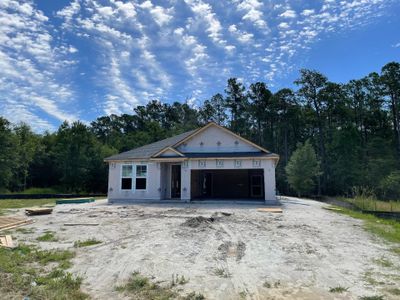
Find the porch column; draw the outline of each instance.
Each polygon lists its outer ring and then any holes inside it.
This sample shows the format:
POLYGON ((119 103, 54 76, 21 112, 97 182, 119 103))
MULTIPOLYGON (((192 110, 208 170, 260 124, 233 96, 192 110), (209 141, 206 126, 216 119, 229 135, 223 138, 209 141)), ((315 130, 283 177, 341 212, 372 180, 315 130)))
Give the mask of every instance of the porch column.
POLYGON ((191 198, 191 169, 189 161, 183 161, 181 165, 181 200, 183 200, 187 202, 189 202, 191 198))
POLYGON ((264 168, 264 184, 265 202, 268 203, 275 203, 277 199, 276 200, 276 195, 275 174, 275 166, 272 160, 266 160, 265 163, 263 170, 264 168))

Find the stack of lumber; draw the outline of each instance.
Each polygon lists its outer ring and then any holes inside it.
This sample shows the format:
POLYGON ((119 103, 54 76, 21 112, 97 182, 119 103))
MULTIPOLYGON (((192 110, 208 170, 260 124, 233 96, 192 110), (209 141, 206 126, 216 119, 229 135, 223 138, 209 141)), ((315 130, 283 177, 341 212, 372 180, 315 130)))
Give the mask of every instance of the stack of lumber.
POLYGON ((257 211, 264 212, 278 213, 282 213, 283 212, 282 208, 276 207, 269 207, 267 208, 258 208, 257 211))
POLYGON ((69 199, 60 199, 56 200, 56 204, 71 204, 88 203, 93 202, 96 200, 93 198, 71 198, 69 199))
POLYGON ((0 231, 3 230, 11 229, 17 227, 29 224, 33 222, 33 220, 19 217, 15 216, 0 216, 0 231))
POLYGON ((13 248, 15 248, 15 246, 13 242, 12 237, 10 235, 6 235, 4 236, 0 236, 0 247, 13 248))
POLYGON ((49 207, 32 207, 34 208, 29 208, 25 209, 25 213, 28 215, 38 215, 51 214, 53 210, 53 208, 49 207))

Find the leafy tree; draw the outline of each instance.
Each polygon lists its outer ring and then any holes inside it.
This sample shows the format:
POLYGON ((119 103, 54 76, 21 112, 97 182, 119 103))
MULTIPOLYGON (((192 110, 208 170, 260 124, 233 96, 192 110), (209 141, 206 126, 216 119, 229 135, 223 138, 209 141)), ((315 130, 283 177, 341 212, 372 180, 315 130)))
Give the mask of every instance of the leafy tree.
POLYGON ((295 191, 299 196, 311 193, 315 186, 315 180, 320 174, 320 169, 319 162, 317 158, 316 154, 310 142, 306 141, 304 145, 298 144, 297 149, 293 153, 290 159, 288 164, 285 169, 287 174, 287 179, 290 185, 295 191))
POLYGON ((225 106, 226 106, 225 101, 222 95, 218 93, 217 95, 212 96, 210 100, 205 100, 199 112, 201 120, 202 118, 203 123, 206 123, 212 121, 220 125, 224 124, 227 117, 225 106))
MULTIPOLYGON (((257 82, 249 86, 248 96, 251 101, 250 107, 250 111, 252 116, 255 121, 256 125, 257 137, 259 145, 264 145, 263 136, 263 129, 269 119, 270 123, 273 119, 271 112, 274 110, 271 104, 272 93, 267 87, 265 83, 261 82, 257 82)), ((271 131, 273 138, 273 127, 271 131)))
POLYGON ((382 69, 382 73, 381 77, 384 88, 385 95, 389 97, 389 101, 391 109, 392 117, 394 132, 397 148, 398 158, 400 162, 400 63, 392 62, 385 65, 382 69))
POLYGON ((11 129, 11 124, 4 118, 0 117, 0 190, 7 190, 13 175, 13 170, 16 165, 16 158, 17 160, 16 152, 17 144, 15 136, 11 129))

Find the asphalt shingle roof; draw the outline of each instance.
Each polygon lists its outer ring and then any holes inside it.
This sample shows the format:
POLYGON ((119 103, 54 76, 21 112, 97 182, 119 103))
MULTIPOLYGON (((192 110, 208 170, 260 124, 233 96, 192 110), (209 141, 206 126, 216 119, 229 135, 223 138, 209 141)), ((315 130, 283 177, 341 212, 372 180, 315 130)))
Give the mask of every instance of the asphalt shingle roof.
POLYGON ((158 152, 167 147, 172 146, 194 133, 197 129, 196 129, 162 140, 146 145, 124 152, 106 158, 105 161, 121 160, 138 159, 146 159, 150 158, 158 152))

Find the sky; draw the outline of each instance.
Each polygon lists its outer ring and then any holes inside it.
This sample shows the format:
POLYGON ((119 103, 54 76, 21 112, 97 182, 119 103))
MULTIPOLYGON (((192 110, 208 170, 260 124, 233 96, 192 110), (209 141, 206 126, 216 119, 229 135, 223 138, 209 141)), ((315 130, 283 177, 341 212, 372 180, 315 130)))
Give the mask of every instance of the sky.
POLYGON ((102 115, 132 113, 133 108, 154 99, 169 103, 177 101, 197 106, 217 92, 223 92, 228 78, 236 77, 247 86, 253 82, 264 81, 273 92, 285 87, 296 88, 293 84, 301 68, 317 69, 332 81, 344 83, 349 80, 363 77, 373 71, 379 72, 382 66, 391 61, 400 61, 400 0, 233 0, 229 1, 191 0, 129 0, 0 0, 0 115, 14 123, 27 122, 36 132, 53 131, 65 120, 71 122, 77 120, 89 123, 102 115))

